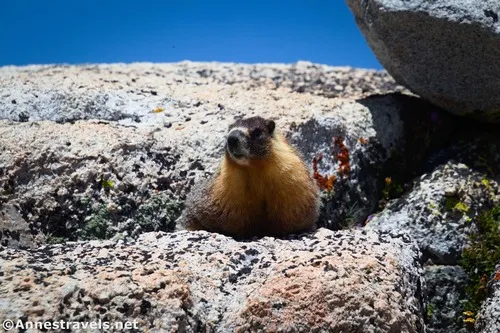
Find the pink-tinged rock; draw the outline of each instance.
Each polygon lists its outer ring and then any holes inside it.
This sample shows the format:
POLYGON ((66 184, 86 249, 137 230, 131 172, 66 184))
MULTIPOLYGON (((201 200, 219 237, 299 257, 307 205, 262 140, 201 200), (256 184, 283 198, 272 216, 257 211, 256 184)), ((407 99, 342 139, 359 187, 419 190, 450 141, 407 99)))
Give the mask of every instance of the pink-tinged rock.
POLYGON ((304 332, 308 331, 359 332, 424 332, 422 283, 418 249, 408 236, 354 231, 339 233, 320 228, 316 233, 281 239, 266 237, 255 241, 239 242, 227 237, 206 232, 146 233, 133 243, 107 241, 101 242, 72 243, 45 247, 29 251, 4 247, 0 251, 0 321, 24 318, 30 321, 54 321, 58 320, 123 322, 136 320, 140 331, 163 332, 304 332))

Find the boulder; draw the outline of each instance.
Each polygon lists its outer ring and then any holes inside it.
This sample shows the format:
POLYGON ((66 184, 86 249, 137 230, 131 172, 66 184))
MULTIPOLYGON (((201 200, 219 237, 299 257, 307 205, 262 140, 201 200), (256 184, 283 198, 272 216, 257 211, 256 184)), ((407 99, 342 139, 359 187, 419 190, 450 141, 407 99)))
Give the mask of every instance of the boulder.
MULTIPOLYGON (((349 176, 337 182, 333 198, 327 198, 321 225, 334 229, 361 223, 375 208, 385 174, 384 170, 394 152, 403 151, 407 140, 415 143, 430 131, 441 135, 445 130, 432 119, 443 113, 415 97, 391 94, 366 97, 367 93, 379 93, 399 90, 391 78, 383 72, 338 68, 302 62, 292 65, 251 65, 183 62, 175 64, 156 64, 4 67, 0 69, 0 118, 0 184, 0 241, 4 246, 35 247, 45 243, 116 237, 135 237, 144 232, 174 229, 186 195, 194 182, 214 172, 221 157, 228 126, 237 118, 259 115, 276 119, 278 127, 303 154, 312 170, 312 160, 321 152, 325 155, 317 170, 324 175, 337 175, 339 164, 332 151, 333 137, 341 137, 351 156, 349 176), (333 85, 338 87, 339 98, 327 98, 333 85)), ((410 150, 397 159, 408 157, 415 166, 415 150, 410 150)), ((416 144, 421 160, 426 144, 416 144)))
POLYGON ((497 1, 493 0, 444 0, 432 1, 410 0, 346 0, 364 37, 381 63, 394 78, 398 82, 423 98, 458 115, 468 116, 488 122, 500 123, 500 86, 497 79, 500 75, 500 67, 497 62, 500 57, 500 25, 499 18, 500 8, 497 1))
POLYGON ((427 288, 426 328, 428 333, 464 333, 469 332, 463 321, 464 304, 468 300, 465 292, 467 281, 467 273, 459 266, 450 266, 433 265, 424 267, 425 277, 427 288))
POLYGON ((439 166, 414 181, 413 188, 400 198, 393 200, 380 212, 375 214, 368 219, 366 228, 372 230, 403 230, 413 236, 424 254, 424 260, 429 260, 433 264, 454 265, 458 264, 462 252, 468 242, 470 234, 477 231, 473 220, 490 207, 500 203, 500 188, 494 179, 490 179, 484 174, 471 168, 465 164, 451 161, 439 166))
POLYGON ((473 217, 500 200, 498 182, 500 159, 497 129, 462 120, 405 91, 384 72, 331 67, 303 62, 291 65, 271 64, 252 65, 184 62, 175 64, 136 64, 0 67, 0 183, 0 318, 122 320, 134 318, 152 330, 195 331, 306 331, 304 324, 321 331, 331 327, 344 331, 423 332, 423 317, 435 306, 427 323, 432 332, 447 333, 460 328, 452 317, 460 311, 462 271, 456 266, 434 267, 432 263, 455 264, 470 232, 474 231, 473 217), (177 230, 176 222, 192 184, 214 172, 223 152, 226 129, 235 119, 256 115, 269 117, 303 155, 306 163, 322 177, 335 177, 332 190, 322 189, 323 205, 319 226, 335 229, 353 228, 339 233, 320 228, 318 232, 281 239, 266 238, 237 242, 221 235, 177 230), (426 288, 420 263, 427 263, 425 275, 430 285, 426 288), (369 217, 368 230, 357 231, 369 217), (414 243, 401 234, 399 230, 412 235, 414 243))
MULTIPOLYGON (((105 322, 111 324, 129 321, 136 324, 137 331, 168 332, 247 332, 264 331, 287 332, 321 331, 364 332, 424 332, 422 293, 425 288, 421 275, 418 249, 408 236, 403 234, 380 234, 372 232, 335 232, 320 228, 316 233, 302 235, 288 239, 265 238, 246 242, 237 242, 230 238, 205 232, 145 233, 135 242, 111 241, 95 241, 46 246, 30 251, 4 247, 0 251, 0 321, 11 320, 15 323, 30 321, 105 322)), ((123 331, 112 326, 105 331, 114 332, 123 331)))
POLYGON ((141 126, 154 125, 159 119, 152 111, 161 107, 168 116, 161 119, 170 124, 182 123, 190 116, 195 123, 204 120, 210 122, 217 119, 216 112, 222 109, 248 113, 265 112, 268 107, 277 107, 284 113, 292 112, 300 106, 305 107, 313 98, 304 96, 309 94, 326 98, 359 98, 374 94, 381 94, 407 90, 395 83, 393 78, 384 71, 368 70, 329 66, 307 62, 299 62, 293 65, 277 64, 264 64, 208 63, 184 61, 179 63, 155 64, 151 63, 84 65, 77 66, 59 65, 6 66, 0 68, 0 118, 23 122, 45 120, 67 122, 84 119, 98 119, 116 121, 122 124, 141 126), (256 94, 265 99, 266 105, 262 105, 263 99, 253 100, 256 94))
POLYGON ((500 263, 497 267, 496 272, 494 272, 488 285, 488 289, 489 295, 485 301, 478 316, 478 318, 475 331, 479 333, 494 333, 500 331, 500 263))

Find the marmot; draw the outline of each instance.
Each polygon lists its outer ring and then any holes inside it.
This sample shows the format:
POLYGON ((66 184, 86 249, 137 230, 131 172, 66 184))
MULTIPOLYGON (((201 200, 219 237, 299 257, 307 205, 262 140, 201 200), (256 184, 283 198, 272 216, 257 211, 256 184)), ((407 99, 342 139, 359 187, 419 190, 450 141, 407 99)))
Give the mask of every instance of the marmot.
POLYGON ((261 117, 253 117, 239 120, 230 126, 226 140, 225 153, 217 172, 209 179, 196 185, 188 196, 181 222, 188 230, 204 230, 216 232, 237 238, 247 238, 255 236, 278 236, 310 230, 314 226, 319 214, 319 189, 298 152, 286 141, 285 137, 275 131, 275 122, 261 117))

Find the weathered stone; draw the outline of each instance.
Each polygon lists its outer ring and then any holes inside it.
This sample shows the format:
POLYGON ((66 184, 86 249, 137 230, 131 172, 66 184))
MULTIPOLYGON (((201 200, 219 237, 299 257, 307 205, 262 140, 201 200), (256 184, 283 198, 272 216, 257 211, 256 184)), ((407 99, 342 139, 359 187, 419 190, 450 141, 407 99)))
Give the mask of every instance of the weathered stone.
MULTIPOLYGON (((0 152, 0 182, 6 185, 0 192, 0 199, 6 203, 0 210, 8 221, 16 220, 16 228, 11 228, 11 222, 0 222, 0 229, 13 235, 20 231, 21 240, 12 240, 6 236, 1 239, 12 246, 31 246, 50 241, 136 236, 142 232, 173 229, 184 199, 194 181, 214 171, 221 156, 225 133, 236 114, 228 108, 219 112, 223 119, 203 125, 206 130, 200 131, 200 123, 188 122, 181 130, 173 130, 152 125, 138 128, 118 125, 112 122, 86 121, 59 124, 46 121, 27 123, 0 121, 0 144, 3 148, 0 152)), ((419 105, 420 101, 411 97, 389 95, 338 104, 328 101, 328 107, 317 105, 307 119, 297 119, 296 113, 280 116, 278 127, 303 154, 307 163, 311 165, 313 158, 322 152, 324 159, 318 166, 320 172, 326 175, 338 175, 339 162, 335 159, 331 148, 334 136, 341 136, 350 153, 350 174, 345 177, 339 177, 333 192, 334 196, 326 201, 320 225, 335 229, 345 226, 359 224, 376 208, 387 166, 393 153, 404 149, 416 138, 423 138, 418 126, 407 119, 407 114, 413 112, 412 104, 419 105)), ((423 158, 418 158, 416 150, 408 150, 406 155, 399 155, 398 164, 407 159, 409 168, 403 168, 404 172, 415 170, 423 158)), ((441 135, 442 131, 431 122, 429 112, 421 112, 419 118, 428 130, 441 135)), ((270 106, 264 115, 275 117, 279 110, 270 106)), ((425 144, 419 144, 420 153, 426 150, 425 144)))
MULTIPOLYGON (((422 105, 418 98, 396 95, 361 98, 368 93, 383 92, 396 87, 385 73, 331 67, 302 62, 292 66, 276 65, 205 64, 185 62, 176 64, 142 64, 126 65, 5 67, 0 70, 0 92, 5 98, 0 101, 0 116, 11 120, 0 121, 0 184, 0 230, 9 234, 1 237, 4 245, 25 247, 60 241, 116 237, 121 238, 136 237, 142 232, 173 229, 186 194, 194 182, 215 170, 221 156, 227 127, 238 117, 258 115, 275 119, 279 127, 303 153, 308 165, 320 151, 326 155, 319 167, 322 173, 334 175, 339 165, 331 155, 332 136, 342 136, 352 156, 350 177, 339 183, 320 224, 337 230, 344 220, 350 220, 349 225, 359 224, 375 207, 383 176, 381 172, 392 153, 404 145, 406 136, 412 137, 419 134, 406 129, 419 128, 406 115, 413 113, 413 105, 422 105), (359 102, 324 97, 326 86, 305 80, 306 76, 344 86, 343 94, 360 97, 359 102), (307 93, 299 93, 293 87, 304 80, 307 93), (17 113, 23 113, 30 121, 21 123, 17 113), (352 81, 368 87, 356 89, 352 81), (16 222, 17 232, 7 220, 16 222)), ((430 111, 418 113, 428 128, 430 111)))
POLYGON ((390 202, 385 209, 373 216, 365 227, 372 230, 403 230, 411 234, 419 245, 426 259, 430 259, 434 264, 456 265, 471 233, 475 231, 475 224, 471 221, 489 208, 500 202, 499 187, 497 183, 480 172, 470 169, 467 165, 450 161, 415 180, 412 190, 401 197, 390 202), (451 186, 455 186, 458 190, 454 196, 446 196, 446 189, 451 186))
POLYGON ((262 112, 269 106, 278 105, 285 113, 292 110, 291 105, 297 108, 311 99, 306 97, 300 104, 286 102, 290 98, 298 102, 297 98, 289 92, 300 94, 306 93, 324 97, 357 98, 369 95, 403 91, 385 71, 353 69, 348 67, 334 67, 306 62, 299 62, 293 65, 275 64, 262 64, 252 65, 228 63, 198 63, 186 61, 181 63, 161 64, 150 63, 70 66, 43 66, 1 67, 0 73, 0 119, 19 121, 31 121, 48 120, 64 122, 86 119, 100 119, 138 126, 158 123, 159 118, 172 123, 184 123, 187 115, 194 121, 203 120, 212 122, 220 118, 213 112, 225 109, 236 109, 240 112, 262 112), (261 105, 262 100, 252 101, 255 94, 266 97, 267 104, 261 105), (159 107, 164 108, 160 114, 152 113, 159 107), (252 105, 253 109, 243 110, 244 105, 252 105), (336 86, 342 86, 342 91, 337 91, 336 86))
POLYGON ((497 62, 500 57, 500 23, 498 19, 500 8, 497 0, 448 0, 430 1, 412 0, 408 1, 396 0, 346 0, 361 31, 380 62, 397 81, 425 99, 458 115, 465 115, 489 122, 500 123, 500 86, 497 79, 500 75, 500 67, 497 62))
POLYGON ((47 246, 33 251, 5 248, 0 249, 0 321, 24 319, 30 321, 98 321, 121 322, 136 320, 140 331, 204 331, 227 332, 260 331, 294 332, 305 331, 380 332, 423 332, 423 284, 418 249, 406 236, 359 232, 334 232, 320 228, 316 233, 302 235, 289 240, 269 238, 246 242, 238 242, 223 236, 205 232, 145 233, 134 243, 106 241, 47 246), (106 257, 98 256, 105 249, 106 257), (38 310, 33 311, 34 302, 38 310))
POLYGON ((309 164, 316 156, 323 156, 317 166, 319 174, 336 177, 331 193, 323 193, 323 208, 319 224, 335 230, 363 224, 367 216, 377 209, 385 178, 391 176, 401 179, 410 179, 419 173, 428 152, 447 143, 455 125, 454 119, 449 119, 445 113, 420 99, 400 94, 379 95, 357 100, 357 103, 346 103, 328 112, 312 112, 310 119, 292 126, 290 136, 291 142, 297 145, 309 164), (349 152, 349 171, 347 175, 339 171, 341 167, 339 158, 334 155, 339 151, 334 142, 340 136, 349 152))
POLYGON ((467 283, 467 275, 460 266, 428 266, 424 268, 427 288, 427 307, 426 311, 427 319, 427 332, 432 333, 466 333, 467 329, 463 322, 464 303, 466 302, 465 288, 467 283))
MULTIPOLYGON (((101 318, 116 320, 135 318, 177 331, 296 330, 337 328, 344 331, 423 331, 422 316, 426 308, 416 249, 404 236, 397 240, 354 231, 335 233, 320 229, 316 234, 281 240, 268 238, 240 243, 213 233, 142 234, 148 231, 172 231, 186 194, 193 183, 214 172, 223 151, 226 128, 238 117, 258 115, 275 119, 278 127, 301 152, 309 166, 318 153, 325 155, 317 167, 320 174, 337 176, 333 191, 326 197, 320 225, 335 229, 361 224, 377 207, 387 178, 404 181, 429 172, 412 190, 401 182, 402 190, 411 190, 399 201, 393 201, 373 221, 403 211, 407 216, 383 230, 407 230, 424 249, 424 259, 439 262, 455 262, 470 225, 457 212, 466 209, 463 205, 448 212, 442 201, 460 196, 471 218, 500 198, 495 176, 499 174, 498 134, 487 138, 485 128, 473 123, 458 124, 456 118, 416 97, 401 94, 369 95, 401 90, 386 73, 324 66, 301 62, 294 65, 250 65, 184 62, 177 64, 1 67, 0 73, 0 117, 8 120, 0 120, 0 232, 2 267, 10 278, 0 288, 0 312, 13 317, 58 318, 66 315, 78 320, 101 318), (412 226, 413 218, 430 216, 421 210, 421 192, 429 191, 442 217, 435 224, 412 226), (339 159, 332 151, 333 137, 341 137, 349 153, 349 177, 341 177, 339 159), (76 243, 36 248, 43 243, 112 237, 112 241, 76 243), (459 141, 468 142, 467 149, 461 144, 439 149, 459 141), (455 227, 467 229, 439 234, 455 227), (403 258, 413 258, 413 263, 405 264, 403 258)), ((434 313, 433 330, 458 310, 450 283, 448 299, 435 292, 429 301, 442 304, 443 313, 434 313)), ((449 280, 447 273, 430 275, 430 287, 449 280)))
POLYGON ((488 284, 488 290, 489 295, 482 306, 481 310, 478 316, 476 327, 476 332, 483 333, 495 333, 500 331, 500 263, 488 284))

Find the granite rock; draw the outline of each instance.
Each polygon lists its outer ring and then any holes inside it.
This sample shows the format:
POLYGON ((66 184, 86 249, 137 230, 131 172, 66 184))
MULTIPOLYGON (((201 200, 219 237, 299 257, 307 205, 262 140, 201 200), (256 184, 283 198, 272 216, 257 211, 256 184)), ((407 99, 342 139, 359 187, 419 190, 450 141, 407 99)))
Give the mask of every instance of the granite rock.
POLYGON ((497 79, 500 75, 500 67, 497 60, 500 56, 500 23, 498 18, 500 6, 497 0, 447 0, 433 1, 411 0, 346 0, 362 33, 378 59, 396 81, 427 100, 458 115, 464 115, 489 122, 500 123, 500 87, 497 79))
POLYGON ((329 200, 321 225, 336 229, 348 218, 351 225, 360 224, 373 209, 384 177, 381 171, 395 150, 404 145, 405 137, 418 136, 406 114, 414 113, 413 104, 430 110, 419 114, 427 125, 431 112, 439 112, 415 97, 389 94, 367 98, 368 94, 399 91, 391 78, 383 72, 337 68, 303 62, 292 65, 251 65, 183 62, 175 64, 156 64, 2 67, 0 72, 0 118, 0 184, 0 240, 3 245, 25 247, 71 240, 136 237, 142 232, 174 229, 186 195, 194 182, 214 172, 220 159, 228 126, 237 118, 258 115, 275 119, 279 128, 303 154, 309 166, 318 153, 325 152, 325 160, 319 167, 324 174, 336 174, 339 162, 332 159, 331 145, 333 136, 343 136, 352 157, 350 178, 338 184, 335 198, 329 200), (320 81, 343 86, 337 98, 329 98, 329 85, 320 81), (308 88, 295 88, 305 84, 308 88))
POLYGON ((488 284, 488 288, 489 296, 485 301, 478 316, 476 327, 476 332, 485 333, 492 333, 500 331, 500 263, 496 270, 493 274, 489 283, 488 284))
MULTIPOLYGON (((104 321, 112 323, 135 320, 140 331, 159 332, 195 332, 200 331, 223 332, 245 332, 264 331, 287 332, 319 331, 366 332, 424 332, 423 316, 424 282, 422 278, 418 248, 405 234, 380 234, 372 232, 335 232, 320 228, 316 233, 300 235, 289 239, 264 238, 246 242, 238 242, 223 236, 206 232, 144 233, 135 242, 109 241, 68 243, 64 245, 45 246, 35 250, 4 248, 0 249, 0 320, 49 321, 104 321)), ((106 331, 119 331, 112 328, 106 331)))
POLYGON ((462 163, 450 161, 415 179, 412 189, 400 198, 390 201, 385 209, 371 217, 366 226, 367 229, 376 230, 404 230, 414 237, 424 255, 424 260, 430 260, 433 264, 456 265, 464 248, 467 244, 470 234, 476 231, 475 224, 471 221, 500 201, 499 187, 496 181, 462 163))

